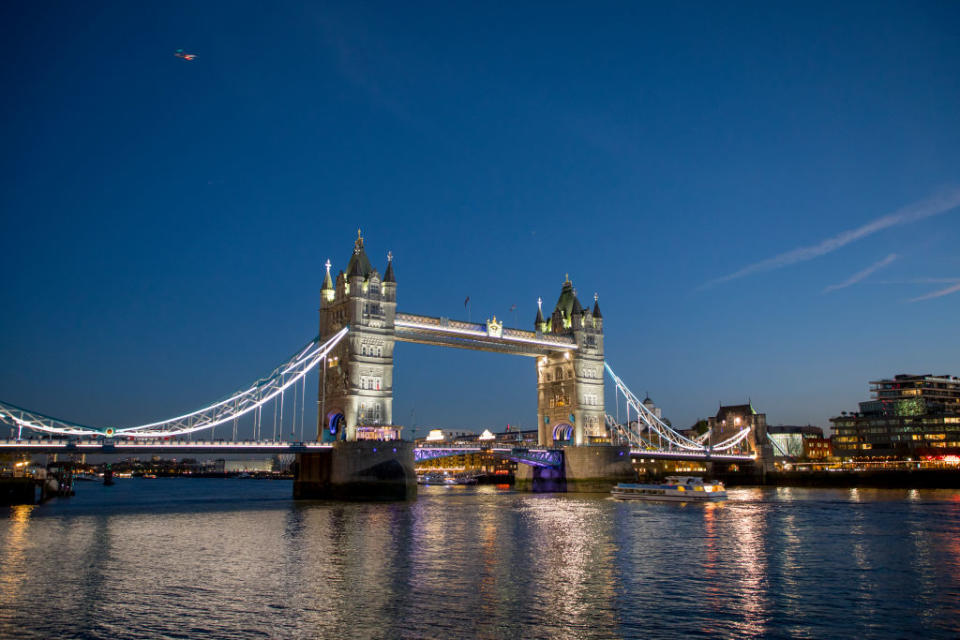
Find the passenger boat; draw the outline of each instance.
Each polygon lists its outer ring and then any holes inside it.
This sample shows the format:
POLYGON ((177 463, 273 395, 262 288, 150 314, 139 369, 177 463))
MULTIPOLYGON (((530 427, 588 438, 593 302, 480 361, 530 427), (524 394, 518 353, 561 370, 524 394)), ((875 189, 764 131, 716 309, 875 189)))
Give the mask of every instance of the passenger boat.
POLYGON ((653 484, 620 483, 610 491, 613 498, 629 500, 700 502, 724 500, 727 496, 723 483, 718 481, 705 482, 702 478, 694 476, 668 476, 663 483, 653 484))

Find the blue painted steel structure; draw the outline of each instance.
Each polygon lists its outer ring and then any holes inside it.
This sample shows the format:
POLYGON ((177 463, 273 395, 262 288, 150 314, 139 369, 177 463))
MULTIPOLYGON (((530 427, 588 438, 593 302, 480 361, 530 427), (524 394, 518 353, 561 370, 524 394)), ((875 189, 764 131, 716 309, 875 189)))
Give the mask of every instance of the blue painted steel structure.
POLYGON ((558 468, 562 466, 563 460, 563 454, 561 450, 553 449, 535 449, 496 447, 439 446, 437 447, 419 447, 414 449, 414 461, 418 462, 465 454, 472 454, 490 452, 498 455, 503 458, 533 466, 558 468))

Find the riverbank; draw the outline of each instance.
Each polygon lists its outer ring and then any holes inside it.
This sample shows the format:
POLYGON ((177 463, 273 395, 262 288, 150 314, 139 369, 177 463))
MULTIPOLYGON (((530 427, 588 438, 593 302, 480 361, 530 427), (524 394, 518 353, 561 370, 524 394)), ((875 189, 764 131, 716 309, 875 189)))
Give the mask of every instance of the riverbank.
POLYGON ((821 487, 828 488, 850 488, 854 487, 904 489, 918 488, 939 489, 960 489, 960 472, 952 470, 930 469, 913 470, 816 471, 784 472, 766 473, 763 484, 769 486, 821 487))

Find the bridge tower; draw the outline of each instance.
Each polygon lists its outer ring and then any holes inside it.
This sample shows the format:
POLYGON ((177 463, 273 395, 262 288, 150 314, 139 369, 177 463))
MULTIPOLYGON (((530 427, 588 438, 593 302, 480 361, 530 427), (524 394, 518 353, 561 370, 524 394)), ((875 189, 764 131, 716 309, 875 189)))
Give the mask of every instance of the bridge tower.
POLYGON ((583 307, 568 276, 562 286, 561 294, 549 319, 544 318, 542 308, 538 308, 534 329, 539 333, 572 336, 578 348, 572 351, 556 352, 537 358, 538 394, 538 441, 541 446, 576 445, 609 441, 604 418, 604 366, 603 321, 596 294, 592 311, 583 307))
POLYGON ((396 282, 390 253, 383 277, 372 266, 365 252, 362 234, 358 229, 358 235, 345 272, 340 270, 334 283, 330 273, 331 263, 326 261, 326 274, 321 292, 320 336, 329 336, 345 326, 351 327, 347 338, 341 341, 328 358, 318 389, 318 438, 325 441, 338 440, 379 439, 385 430, 392 427, 394 323, 396 308, 396 282))

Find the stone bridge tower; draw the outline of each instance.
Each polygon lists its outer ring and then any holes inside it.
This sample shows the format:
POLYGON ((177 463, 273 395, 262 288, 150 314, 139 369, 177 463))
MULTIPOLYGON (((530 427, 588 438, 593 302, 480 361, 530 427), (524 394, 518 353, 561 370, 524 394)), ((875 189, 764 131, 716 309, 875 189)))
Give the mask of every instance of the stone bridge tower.
POLYGON ((347 337, 338 344, 328 358, 318 391, 318 432, 322 441, 391 438, 399 435, 392 426, 394 323, 396 308, 396 285, 391 253, 383 277, 372 266, 365 252, 360 230, 345 272, 340 270, 334 283, 331 277, 329 259, 321 294, 320 337, 328 337, 346 325, 351 327, 347 337))
POLYGON ((604 368, 603 321, 596 294, 592 311, 583 308, 568 277, 563 284, 560 296, 549 319, 545 319, 540 307, 535 321, 537 333, 572 336, 577 346, 576 350, 551 353, 537 358, 538 396, 538 439, 541 446, 551 446, 568 444, 577 445, 609 441, 605 422, 604 399, 604 368))

